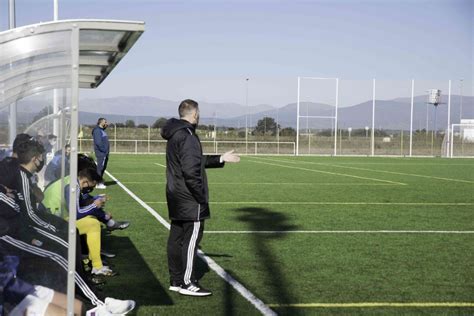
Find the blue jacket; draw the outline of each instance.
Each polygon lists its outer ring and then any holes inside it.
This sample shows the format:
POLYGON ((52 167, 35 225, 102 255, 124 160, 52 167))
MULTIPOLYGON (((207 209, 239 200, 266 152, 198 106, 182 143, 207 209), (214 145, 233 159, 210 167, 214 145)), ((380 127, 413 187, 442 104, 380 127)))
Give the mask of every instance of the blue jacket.
MULTIPOLYGON (((49 182, 53 182, 61 177, 61 171, 62 151, 60 150, 58 151, 57 151, 55 155, 48 165, 47 164, 46 169, 44 175, 45 179, 49 182)), ((65 158, 65 175, 69 175, 69 158, 67 155, 65 158)))
POLYGON ((94 149, 96 156, 105 156, 109 154, 110 148, 108 136, 104 129, 97 125, 93 130, 92 133, 94 144, 94 149))
MULTIPOLYGON (((78 220, 90 215, 95 217, 99 220, 105 223, 106 221, 106 212, 101 208, 99 208, 92 202, 96 199, 101 198, 101 196, 92 196, 88 194, 84 194, 81 192, 79 182, 77 182, 76 187, 77 192, 76 201, 76 219, 78 220)), ((67 184, 64 188, 64 194, 66 202, 66 205, 69 205, 69 190, 70 184, 67 184)))
POLYGON ((11 256, 5 255, 0 263, 0 292, 2 296, 2 301, 11 303, 11 304, 15 305, 22 301, 24 297, 34 292, 34 287, 30 284, 25 282, 17 277, 17 271, 19 263, 19 258, 15 256, 11 256))

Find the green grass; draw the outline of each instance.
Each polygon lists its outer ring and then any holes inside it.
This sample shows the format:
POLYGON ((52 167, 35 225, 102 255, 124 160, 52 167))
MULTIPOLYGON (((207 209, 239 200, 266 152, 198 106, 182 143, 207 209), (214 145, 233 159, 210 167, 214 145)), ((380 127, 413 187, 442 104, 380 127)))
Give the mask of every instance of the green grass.
MULTIPOLYGON (((433 302, 437 303, 458 302, 474 303, 474 234, 382 233, 358 233, 350 231, 474 231, 474 161, 468 160, 380 158, 276 157, 243 157, 240 164, 227 165, 224 169, 208 170, 212 218, 206 222, 206 233, 201 244, 202 250, 266 304, 271 304, 278 314, 293 315, 473 315, 474 307, 310 307, 274 306, 288 304, 386 302, 391 303, 433 302), (244 233, 210 233, 214 231, 342 231, 338 233, 290 233, 268 234, 244 233)), ((214 272, 201 262, 198 271, 203 276, 200 283, 213 290, 214 295, 207 298, 192 298, 169 292, 166 253, 167 229, 117 185, 109 185, 107 192, 111 198, 107 207, 118 219, 128 219, 133 223, 128 230, 113 233, 104 240, 104 247, 119 254, 113 262, 122 275, 109 280, 104 290, 107 295, 138 300, 137 315, 253 315, 259 312, 214 272)), ((166 164, 163 155, 112 155, 108 171, 167 220, 164 168, 154 163, 166 164)))

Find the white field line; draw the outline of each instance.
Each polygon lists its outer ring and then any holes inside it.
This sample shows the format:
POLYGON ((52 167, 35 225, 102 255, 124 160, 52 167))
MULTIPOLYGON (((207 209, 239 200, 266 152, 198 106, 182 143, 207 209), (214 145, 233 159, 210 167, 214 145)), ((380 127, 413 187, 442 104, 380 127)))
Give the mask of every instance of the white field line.
POLYGON ((160 164, 155 162, 154 164, 158 166, 166 168, 166 165, 160 164))
POLYGON ((292 230, 282 231, 265 231, 205 231, 206 234, 474 234, 474 231, 447 231, 425 230, 298 230, 290 231, 292 230))
MULTIPOLYGON (((277 185, 275 186, 284 185, 307 186, 393 186, 399 184, 383 183, 321 183, 299 182, 289 182, 285 183, 279 182, 213 182, 208 185, 270 185, 277 185)), ((123 184, 166 184, 166 182, 152 181, 122 181, 123 184)))
MULTIPOLYGON (((305 205, 393 205, 416 206, 473 206, 474 203, 449 203, 439 202, 441 203, 433 202, 371 202, 311 202, 289 201, 230 201, 212 202, 211 200, 210 204, 233 205, 233 204, 240 205, 305 205)), ((166 204, 166 201, 147 201, 146 204, 166 204)))
POLYGON ((379 307, 403 307, 407 308, 414 307, 474 307, 474 302, 411 302, 407 303, 399 302, 359 302, 357 303, 311 303, 289 304, 269 304, 270 307, 281 307, 304 308, 356 308, 379 307))
POLYGON ((164 173, 148 172, 117 172, 114 174, 129 175, 164 175, 164 173))
POLYGON ((257 163, 269 165, 285 168, 295 169, 305 171, 320 173, 334 175, 348 177, 366 180, 381 182, 394 184, 395 185, 408 185, 405 183, 397 182, 393 181, 378 179, 374 178, 364 177, 347 174, 331 172, 320 170, 297 167, 285 165, 266 162, 262 161, 257 161, 259 160, 263 160, 263 158, 258 158, 258 160, 251 160, 253 159, 247 160, 256 163, 257 163))
MULTIPOLYGON (((267 315, 276 316, 277 314, 252 293, 241 284, 237 281, 211 258, 205 255, 205 253, 198 249, 198 256, 206 262, 210 268, 216 272, 219 276, 227 282, 237 291, 258 310, 260 311, 262 315, 267 315)), ((107 175, 113 180, 127 193, 144 208, 164 226, 169 230, 170 228, 170 224, 152 208, 148 205, 113 176, 110 172, 106 171, 107 175)))
POLYGON ((382 170, 372 169, 357 167, 345 166, 337 164, 319 163, 312 162, 306 161, 299 161, 297 162, 289 160, 283 159, 279 159, 263 158, 256 158, 258 159, 267 160, 277 162, 283 162, 295 164, 299 164, 300 163, 317 165, 328 166, 342 168, 357 170, 374 172, 401 175, 426 178, 446 181, 457 182, 467 183, 474 184, 474 181, 459 179, 448 178, 431 176, 417 174, 398 172, 382 170))
MULTIPOLYGON (((413 163, 402 163, 382 162, 337 162, 336 165, 383 165, 404 166, 412 166, 410 165, 421 166, 429 165, 436 166, 469 166, 474 167, 474 163, 470 164, 448 163, 427 163, 423 162, 413 163)), ((407 158, 403 158, 401 159, 405 159, 407 158)))

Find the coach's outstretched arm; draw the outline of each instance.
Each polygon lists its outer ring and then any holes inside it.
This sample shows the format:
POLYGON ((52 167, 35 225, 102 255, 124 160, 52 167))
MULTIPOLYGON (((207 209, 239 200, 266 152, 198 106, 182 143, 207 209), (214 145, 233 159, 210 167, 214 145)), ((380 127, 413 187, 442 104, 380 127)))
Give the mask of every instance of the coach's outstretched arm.
POLYGON ((204 164, 205 168, 220 168, 224 167, 226 161, 227 162, 235 163, 240 161, 240 157, 238 155, 234 154, 234 150, 233 150, 220 155, 204 155, 202 159, 206 159, 204 164))
POLYGON ((223 162, 227 162, 236 163, 240 161, 240 156, 234 153, 234 150, 232 150, 227 152, 222 155, 221 154, 221 158, 223 162))

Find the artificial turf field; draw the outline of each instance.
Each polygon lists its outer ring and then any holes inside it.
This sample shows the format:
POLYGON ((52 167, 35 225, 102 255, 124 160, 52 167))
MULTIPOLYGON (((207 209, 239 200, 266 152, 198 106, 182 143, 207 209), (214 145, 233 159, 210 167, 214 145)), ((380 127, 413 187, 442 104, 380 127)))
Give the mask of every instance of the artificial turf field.
MULTIPOLYGON (((352 158, 264 156, 247 156, 238 164, 229 164, 223 169, 208 169, 212 218, 206 222, 205 234, 201 245, 202 251, 276 313, 284 315, 474 315, 474 161, 469 159, 405 158, 352 158)), ((107 207, 117 218, 130 220, 132 224, 127 230, 116 232, 104 239, 104 247, 119 254, 112 262, 121 275, 109 279, 104 291, 110 296, 135 299, 139 305, 135 313, 140 315, 258 315, 259 311, 205 264, 199 260, 200 283, 214 292, 210 298, 185 297, 167 290, 169 284, 166 255, 167 228, 109 177, 109 185, 106 192, 110 197, 107 207)), ((168 221, 165 194, 165 155, 111 155, 108 169, 109 173, 162 217, 168 221)))

